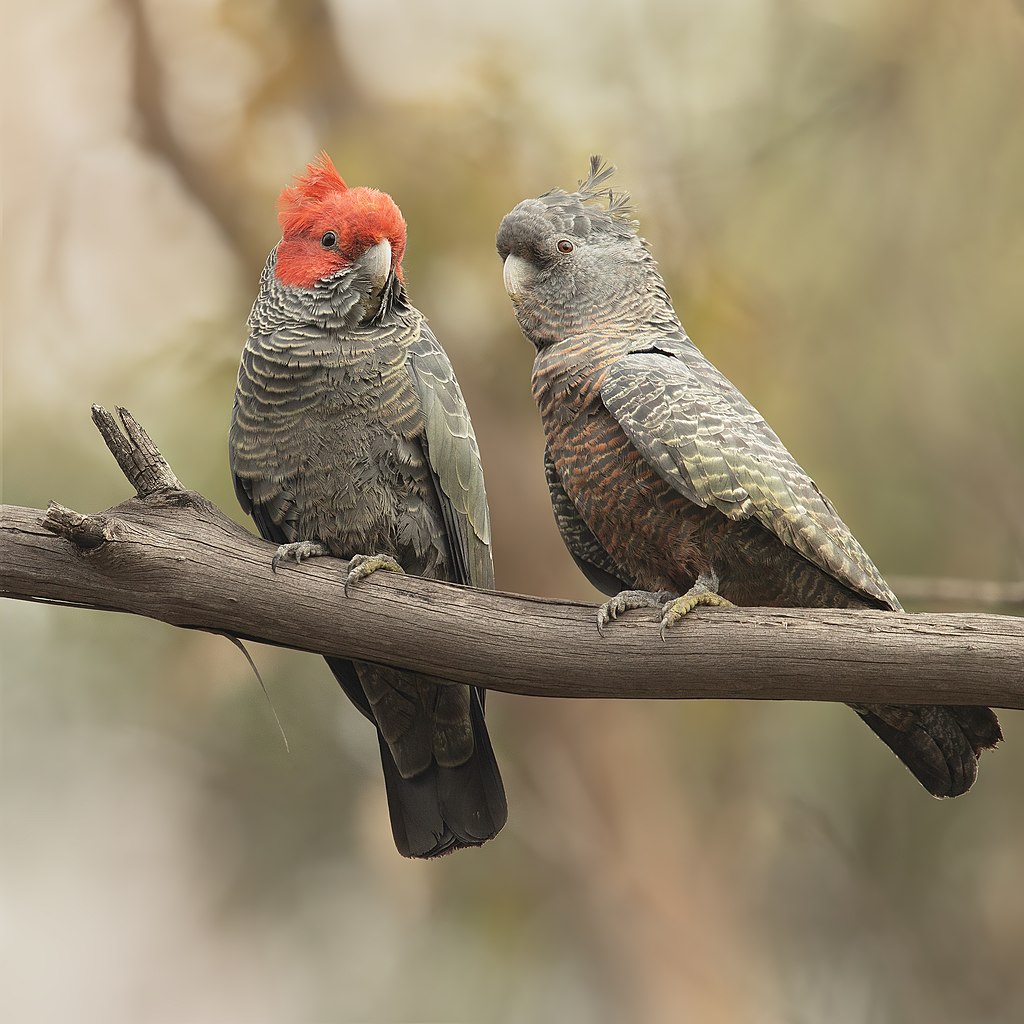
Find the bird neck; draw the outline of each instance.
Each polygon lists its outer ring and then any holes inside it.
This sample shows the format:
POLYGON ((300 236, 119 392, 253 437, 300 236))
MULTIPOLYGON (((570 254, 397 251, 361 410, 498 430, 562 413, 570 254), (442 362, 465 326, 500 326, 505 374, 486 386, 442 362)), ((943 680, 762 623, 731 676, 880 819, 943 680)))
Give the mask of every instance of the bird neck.
POLYGON ((566 337, 541 349, 535 359, 532 377, 533 395, 546 421, 549 411, 555 411, 561 418, 572 418, 588 409, 598 398, 608 367, 630 348, 628 339, 621 333, 594 332, 566 337))
POLYGON ((252 331, 265 334, 289 328, 308 327, 331 333, 357 331, 364 328, 385 326, 393 322, 405 323, 420 320, 419 314, 408 301, 403 282, 397 275, 392 275, 383 293, 372 295, 367 292, 366 283, 348 277, 344 271, 332 278, 318 281, 310 288, 294 287, 281 282, 275 274, 276 248, 269 256, 261 276, 259 292, 250 313, 249 324, 252 331))

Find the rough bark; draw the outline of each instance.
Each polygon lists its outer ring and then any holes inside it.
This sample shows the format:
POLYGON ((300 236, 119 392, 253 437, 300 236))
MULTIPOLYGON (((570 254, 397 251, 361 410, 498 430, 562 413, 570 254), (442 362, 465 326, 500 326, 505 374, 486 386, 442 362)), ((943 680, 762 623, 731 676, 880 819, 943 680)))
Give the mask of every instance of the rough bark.
POLYGON ((200 494, 184 489, 143 429, 125 410, 118 410, 127 438, 110 414, 94 406, 93 418, 138 495, 103 513, 84 516, 53 503, 47 511, 3 505, 0 521, 0 596, 145 615, 178 626, 202 629, 321 654, 383 662, 507 692, 534 696, 789 699, 853 702, 975 704, 1024 709, 1024 618, 978 614, 914 614, 836 610, 698 608, 660 642, 654 613, 629 613, 599 637, 592 606, 477 590, 380 572, 343 595, 346 562, 325 557, 271 571, 273 547, 240 528, 200 494))

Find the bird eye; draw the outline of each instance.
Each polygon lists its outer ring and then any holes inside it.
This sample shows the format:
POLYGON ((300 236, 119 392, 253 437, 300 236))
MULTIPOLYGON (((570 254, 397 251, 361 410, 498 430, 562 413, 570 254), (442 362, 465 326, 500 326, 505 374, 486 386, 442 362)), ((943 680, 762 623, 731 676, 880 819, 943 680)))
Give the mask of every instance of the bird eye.
POLYGON ((562 239, 557 244, 558 251, 563 254, 568 254, 574 251, 574 246, 572 242, 567 239, 562 239))
POLYGON ((337 243, 337 237, 335 231, 328 231, 321 237, 321 243, 324 248, 331 248, 337 243))

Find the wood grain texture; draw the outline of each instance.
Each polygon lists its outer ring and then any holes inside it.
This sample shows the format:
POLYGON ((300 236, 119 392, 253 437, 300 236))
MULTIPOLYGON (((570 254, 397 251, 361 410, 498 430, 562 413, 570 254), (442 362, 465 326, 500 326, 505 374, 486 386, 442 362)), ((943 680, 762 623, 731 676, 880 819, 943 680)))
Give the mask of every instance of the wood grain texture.
POLYGON ((327 557, 272 573, 273 546, 247 533, 196 492, 164 490, 123 503, 89 520, 84 534, 66 510, 0 507, 0 594, 5 597, 140 614, 178 626, 208 630, 330 656, 375 660, 385 646, 390 664, 500 691, 535 696, 583 697, 788 699, 857 702, 977 704, 1024 710, 1024 618, 977 614, 946 615, 844 610, 701 608, 659 642, 655 612, 630 612, 600 638, 592 606, 496 593, 392 574, 376 574, 343 597, 346 562, 327 557))

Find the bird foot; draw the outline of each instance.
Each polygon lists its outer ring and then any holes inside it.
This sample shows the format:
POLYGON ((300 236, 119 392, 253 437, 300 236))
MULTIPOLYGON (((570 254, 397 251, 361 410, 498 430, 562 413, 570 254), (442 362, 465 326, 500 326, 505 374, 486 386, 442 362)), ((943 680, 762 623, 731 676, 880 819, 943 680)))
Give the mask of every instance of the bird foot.
POLYGON ((638 590, 623 590, 600 606, 597 613, 597 624, 598 632, 603 636, 607 625, 625 611, 646 608, 661 608, 667 601, 671 601, 676 595, 671 592, 653 592, 638 590))
POLYGON ((391 555, 379 554, 370 555, 356 554, 350 561, 347 575, 344 586, 345 597, 349 595, 349 587, 379 570, 404 573, 402 566, 391 555))
POLYGON ((279 564, 283 561, 293 561, 298 564, 307 559, 326 555, 330 553, 325 546, 317 542, 307 541, 282 544, 272 558, 272 572, 277 573, 279 564))
POLYGON ((680 597, 670 601, 664 605, 659 634, 664 643, 666 630, 679 621, 699 605, 734 607, 733 603, 717 593, 718 581, 716 577, 710 579, 702 575, 698 579, 694 586, 680 597))

